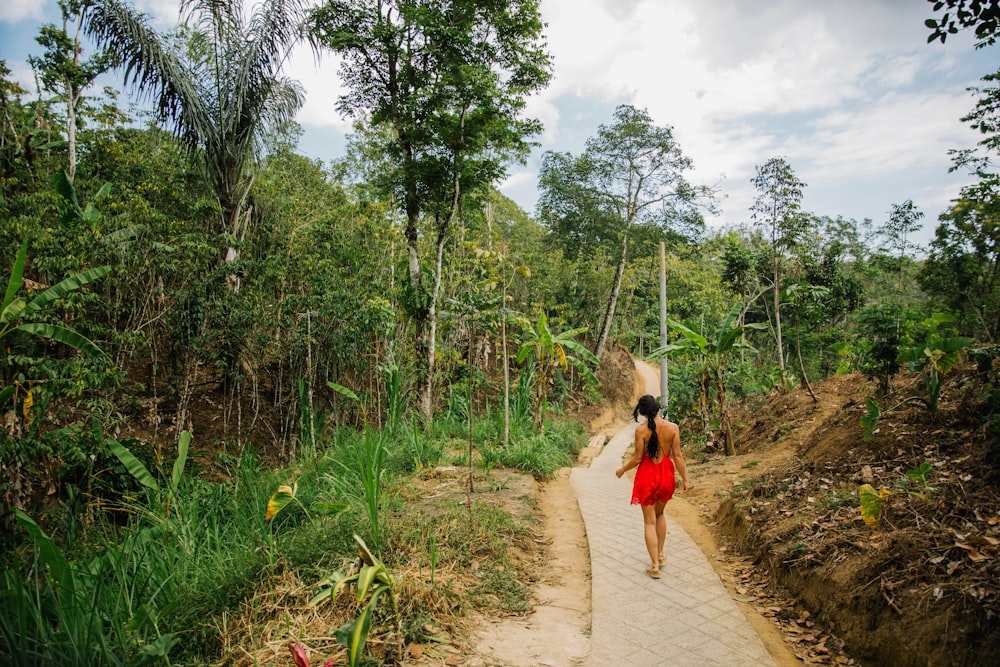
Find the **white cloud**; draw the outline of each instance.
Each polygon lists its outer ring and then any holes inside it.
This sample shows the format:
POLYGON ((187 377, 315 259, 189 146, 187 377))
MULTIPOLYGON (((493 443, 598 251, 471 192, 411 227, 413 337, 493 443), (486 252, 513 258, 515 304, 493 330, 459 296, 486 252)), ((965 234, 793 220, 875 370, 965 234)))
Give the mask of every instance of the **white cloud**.
MULTIPOLYGON (((737 0, 546 0, 541 6, 555 69, 553 84, 531 101, 530 112, 546 123, 542 149, 565 150, 570 141, 565 129, 582 108, 631 104, 647 109, 657 125, 671 125, 683 151, 696 163, 690 180, 713 185, 725 174, 720 190, 723 212, 715 224, 744 221, 755 194, 750 182, 755 166, 776 155, 787 157, 799 176, 807 181, 806 202, 842 202, 844 210, 823 213, 876 218, 892 202, 918 198, 937 208, 958 194, 954 179, 947 174, 949 149, 966 146, 973 140, 959 120, 973 105, 962 90, 988 71, 969 66, 975 58, 990 61, 982 52, 972 52, 970 35, 953 35, 946 47, 926 44, 929 5, 898 0, 771 0, 766 4, 737 0)), ((535 198, 521 194, 520 204, 531 210, 535 198)))
POLYGON ((27 19, 38 20, 42 20, 44 16, 44 10, 45 0, 5 0, 0 5, 0 22, 4 22, 13 24, 27 19))
POLYGON ((344 91, 337 73, 340 59, 329 53, 325 54, 318 61, 308 46, 302 45, 295 50, 286 68, 286 75, 300 82, 306 92, 306 102, 295 118, 304 126, 325 127, 334 127, 346 133, 351 130, 351 120, 341 116, 335 109, 337 99, 344 91))

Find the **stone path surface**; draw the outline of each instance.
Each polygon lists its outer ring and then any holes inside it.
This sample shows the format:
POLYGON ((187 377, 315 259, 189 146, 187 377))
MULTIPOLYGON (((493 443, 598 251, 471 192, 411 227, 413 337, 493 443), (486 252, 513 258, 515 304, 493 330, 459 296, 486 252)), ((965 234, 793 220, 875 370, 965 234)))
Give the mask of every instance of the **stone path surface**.
POLYGON ((774 666, 774 662, 698 546, 681 527, 669 519, 665 551, 666 563, 661 569, 661 579, 653 580, 644 573, 649 561, 644 544, 640 508, 630 505, 631 481, 629 474, 618 480, 615 474, 624 453, 633 447, 635 424, 618 432, 587 468, 573 468, 571 478, 586 528, 590 552, 592 580, 592 611, 591 654, 586 664, 595 667, 774 666))

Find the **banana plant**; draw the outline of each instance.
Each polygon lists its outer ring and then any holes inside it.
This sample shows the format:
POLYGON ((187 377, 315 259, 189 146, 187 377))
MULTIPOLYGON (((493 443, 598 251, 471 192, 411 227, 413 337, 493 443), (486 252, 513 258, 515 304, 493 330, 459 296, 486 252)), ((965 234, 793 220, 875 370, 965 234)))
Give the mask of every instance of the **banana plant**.
POLYGON ((525 341, 522 345, 516 357, 517 363, 522 363, 530 357, 534 360, 536 373, 535 428, 542 432, 548 391, 557 370, 566 370, 571 363, 583 374, 586 379, 596 385, 600 384, 589 366, 597 367, 600 360, 583 345, 575 340, 576 336, 586 331, 586 327, 558 332, 551 330, 545 312, 541 313, 535 326, 523 320, 525 341))
POLYGON ((700 395, 703 412, 708 407, 710 391, 714 385, 718 399, 720 428, 726 456, 736 454, 726 408, 725 367, 726 355, 732 350, 738 348, 753 349, 741 341, 743 332, 748 329, 758 329, 767 327, 763 323, 743 325, 736 324, 742 307, 737 303, 716 329, 711 339, 707 338, 684 324, 668 319, 666 324, 683 336, 677 342, 653 350, 649 355, 649 359, 657 359, 666 354, 678 353, 696 356, 699 360, 701 367, 700 395))
MULTIPOLYGON (((110 438, 106 441, 111 452, 119 459, 136 481, 153 491, 157 492, 161 491, 161 485, 141 461, 132 454, 130 450, 117 440, 110 438)), ((167 501, 164 508, 164 516, 169 517, 171 502, 175 501, 184 470, 191 440, 191 433, 183 430, 178 441, 178 455, 174 462, 168 484, 163 488, 167 493, 167 501)))
MULTIPOLYGON (((95 344, 77 331, 67 327, 33 320, 32 316, 36 315, 61 298, 110 273, 110 266, 98 267, 74 274, 30 299, 19 295, 24 284, 24 270, 27 257, 28 242, 26 239, 20 247, 14 263, 0 309, 0 341, 15 330, 63 343, 94 357, 106 357, 105 353, 95 344)), ((9 401, 16 391, 16 385, 0 389, 0 405, 9 401)))
POLYGON ((943 335, 938 331, 941 325, 953 322, 955 317, 947 313, 935 313, 921 323, 927 332, 922 342, 915 342, 901 349, 896 359, 897 363, 905 364, 908 370, 921 373, 924 379, 927 395, 906 397, 895 405, 884 410, 871 398, 866 399, 866 413, 861 418, 864 440, 872 439, 877 429, 879 421, 885 414, 906 404, 915 402, 924 405, 933 419, 937 419, 941 387, 944 377, 959 361, 961 351, 975 342, 975 338, 943 335))
POLYGON ((393 580, 387 568, 369 549, 361 537, 355 534, 354 539, 358 546, 359 564, 357 572, 350 574, 335 572, 320 582, 320 591, 311 599, 310 604, 314 606, 324 601, 335 599, 337 594, 348 586, 354 586, 356 603, 362 604, 367 600, 356 619, 346 624, 335 632, 336 640, 346 647, 348 660, 351 667, 358 667, 369 633, 374 611, 383 596, 388 596, 396 626, 399 655, 402 655, 402 635, 398 607, 393 580))

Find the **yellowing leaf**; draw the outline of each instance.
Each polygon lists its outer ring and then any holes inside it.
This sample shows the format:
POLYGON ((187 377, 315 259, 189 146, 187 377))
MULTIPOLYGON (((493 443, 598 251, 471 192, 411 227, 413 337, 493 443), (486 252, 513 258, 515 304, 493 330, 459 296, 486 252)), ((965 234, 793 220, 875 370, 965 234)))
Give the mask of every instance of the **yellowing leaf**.
POLYGON ((270 498, 268 502, 265 517, 265 521, 269 521, 295 499, 295 489, 286 485, 280 485, 277 490, 270 498))
POLYGON ((884 489, 878 491, 869 484, 864 484, 859 487, 860 510, 863 519, 867 525, 874 526, 880 518, 881 506, 884 498, 892 494, 892 492, 884 489))
POLYGON ((30 389, 27 393, 23 402, 22 411, 26 424, 30 425, 32 421, 31 409, 34 403, 32 391, 30 389))

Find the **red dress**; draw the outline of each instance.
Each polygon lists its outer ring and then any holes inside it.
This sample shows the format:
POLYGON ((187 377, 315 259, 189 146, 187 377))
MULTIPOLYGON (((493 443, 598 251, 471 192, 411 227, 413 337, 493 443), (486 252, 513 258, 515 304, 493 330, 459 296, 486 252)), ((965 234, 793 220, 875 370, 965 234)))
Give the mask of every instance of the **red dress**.
POLYGON ((655 463, 645 453, 635 473, 631 504, 638 504, 646 506, 655 504, 657 501, 666 502, 670 500, 676 488, 676 481, 674 465, 669 455, 665 456, 659 463, 655 463))

